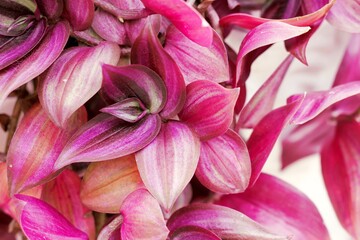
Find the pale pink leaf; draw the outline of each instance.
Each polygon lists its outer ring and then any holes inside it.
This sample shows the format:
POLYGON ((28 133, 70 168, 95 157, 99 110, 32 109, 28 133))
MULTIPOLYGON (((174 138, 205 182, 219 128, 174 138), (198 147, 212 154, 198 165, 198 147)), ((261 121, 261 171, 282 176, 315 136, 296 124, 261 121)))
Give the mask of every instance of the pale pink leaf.
POLYGON ((360 1, 358 0, 337 0, 327 16, 327 19, 332 25, 341 30, 353 33, 359 33, 360 31, 360 18, 359 14, 360 8, 360 1))
POLYGON ((121 240, 121 236, 120 229, 123 219, 123 216, 119 215, 120 216, 117 216, 101 230, 99 234, 97 239, 100 240, 121 240))

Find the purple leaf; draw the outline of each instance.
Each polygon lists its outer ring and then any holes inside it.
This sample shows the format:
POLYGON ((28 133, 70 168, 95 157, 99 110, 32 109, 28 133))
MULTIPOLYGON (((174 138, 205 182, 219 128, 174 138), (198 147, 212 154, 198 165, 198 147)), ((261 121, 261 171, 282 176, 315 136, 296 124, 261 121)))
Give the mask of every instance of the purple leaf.
POLYGON ((165 84, 158 74, 145 66, 132 64, 124 67, 118 67, 107 65, 103 65, 103 75, 104 77, 102 90, 105 97, 117 102, 127 98, 138 98, 151 113, 157 113, 162 110, 166 102, 167 96, 165 84))
POLYGON ((76 47, 64 52, 46 72, 41 77, 39 85, 39 98, 42 105, 57 126, 64 126, 68 118, 81 106, 100 90, 102 82, 102 71, 101 64, 105 63, 112 64, 117 64, 120 54, 120 48, 114 43, 103 42, 95 47, 76 47))
POLYGON ((291 236, 291 240, 330 240, 329 234, 316 207, 307 196, 290 185, 270 175, 265 174, 261 174, 256 184, 245 192, 240 194, 222 196, 216 203, 236 210, 243 213, 255 221, 263 225, 271 232, 278 234, 291 236))
POLYGON ((144 28, 142 32, 133 45, 131 53, 131 62, 137 64, 141 64, 150 68, 156 72, 161 76, 165 83, 168 98, 163 110, 160 114, 164 118, 170 118, 176 116, 184 106, 185 100, 185 92, 186 94, 184 78, 177 64, 171 56, 164 50, 157 37, 157 35, 154 31, 150 23, 148 23, 144 28))
POLYGON ((19 218, 19 223, 24 233, 29 240, 46 239, 62 239, 66 240, 81 239, 87 240, 88 236, 83 232, 76 228, 62 215, 55 209, 46 203, 36 198, 24 195, 17 194, 15 197, 18 199, 23 206, 19 218))
POLYGON ((19 36, 15 37, 10 41, 4 45, 0 48, 0 71, 4 71, 4 69, 16 61, 22 58, 34 48, 40 42, 44 35, 46 30, 46 19, 41 19, 36 25, 28 29, 26 32, 19 36))
POLYGON ((359 13, 360 9, 360 2, 357 0, 337 0, 327 16, 327 20, 333 25, 337 28, 343 31, 345 31, 353 33, 359 33, 360 31, 360 17, 358 13, 359 13))
POLYGON ((64 4, 63 0, 36 0, 38 6, 42 14, 44 14, 47 18, 52 19, 56 19, 61 16, 62 13, 64 8, 64 4))
POLYGON ((7 96, 14 90, 20 86, 28 82, 39 75, 49 67, 56 59, 60 54, 64 47, 68 39, 70 30, 69 25, 65 22, 61 21, 54 26, 48 29, 46 34, 42 40, 35 49, 34 49, 16 65, 14 64, 5 69, 0 71, 0 106, 7 96))
POLYGON ((225 194, 243 192, 248 186, 251 174, 251 165, 249 156, 246 145, 239 135, 230 129, 227 132, 220 136, 201 143, 200 159, 196 171, 196 176, 203 185, 212 191, 225 194))
POLYGON ((135 154, 136 160, 141 177, 146 187, 159 202, 162 207, 168 212, 171 208, 181 193, 194 175, 199 158, 200 150, 200 142, 187 125, 176 121, 170 121, 166 123, 163 123, 160 131, 156 138, 147 146, 135 154))
POLYGON ((105 213, 118 213, 121 205, 126 197, 132 192, 140 188, 144 188, 144 186, 137 168, 134 153, 120 158, 105 161, 101 162, 91 163, 87 169, 83 178, 81 190, 81 198, 83 203, 92 210, 105 213))
POLYGON ((172 232, 180 228, 187 226, 197 226, 209 230, 224 240, 231 239, 264 240, 285 240, 289 238, 274 235, 269 232, 263 227, 243 214, 232 209, 222 206, 210 204, 192 204, 175 212, 167 222, 168 229, 172 232))
POLYGON ((343 227, 356 239, 360 238, 360 231, 359 227, 360 223, 360 217, 359 213, 360 209, 360 203, 358 200, 360 196, 359 186, 360 184, 360 142, 358 137, 360 133, 360 127, 358 122, 351 120, 349 121, 339 122, 333 140, 324 146, 321 152, 321 161, 323 177, 329 196, 338 218, 343 227))
POLYGON ((275 71, 257 91, 250 100, 245 107, 241 111, 239 120, 237 124, 237 129, 242 128, 253 128, 265 115, 271 111, 274 105, 275 99, 278 91, 288 69, 292 62, 293 58, 290 54, 280 65, 275 71))
POLYGON ((270 21, 262 24, 250 30, 243 40, 240 47, 238 56, 237 60, 236 75, 236 79, 240 78, 244 67, 243 64, 243 59, 246 55, 252 51, 264 46, 289 39, 303 34, 309 31, 311 27, 298 27, 281 22, 277 21, 270 21))
POLYGON ((176 28, 180 30, 186 37, 198 44, 205 47, 209 47, 212 43, 213 39, 213 31, 211 27, 205 19, 193 8, 188 4, 181 0, 171 0, 166 2, 159 0, 141 0, 145 6, 147 8, 155 12, 164 16, 172 22, 176 28))
POLYGON ((233 115, 235 103, 239 93, 239 89, 227 89, 218 84, 209 81, 203 80, 201 81, 196 81, 186 86, 187 93, 187 97, 184 108, 179 114, 180 119, 194 130, 202 140, 204 140, 219 136, 226 132, 230 126, 230 125, 233 120, 233 115))
POLYGON ((71 117, 64 129, 56 127, 38 103, 27 112, 19 125, 15 133, 10 145, 7 157, 10 194, 18 193, 24 190, 42 183, 48 180, 56 174, 54 167, 55 162, 60 154, 71 135, 82 125, 86 122, 86 111, 83 107, 71 117))
POLYGON ((186 226, 179 228, 172 232, 170 232, 169 237, 170 240, 194 240, 192 239, 201 240, 221 240, 217 235, 210 231, 200 227, 194 226, 186 226))
POLYGON ((175 61, 178 65, 184 77, 186 83, 190 83, 197 80, 210 80, 217 83, 224 82, 230 81, 228 60, 226 50, 223 42, 219 35, 214 30, 212 31, 213 39, 212 43, 207 47, 201 46, 191 41, 184 35, 174 27, 170 26, 167 30, 166 35, 166 39, 164 48, 175 61))
POLYGON ((126 240, 165 240, 167 236, 169 231, 166 226, 161 209, 157 202, 155 198, 152 197, 150 193, 143 189, 139 189, 130 194, 124 201, 121 207, 120 212, 123 217, 123 222, 121 226, 121 239, 126 240))
POLYGON ((93 118, 79 129, 68 142, 55 164, 55 168, 58 169, 75 162, 94 162, 122 157, 140 150, 150 143, 157 135, 160 129, 161 123, 161 118, 157 115, 149 115, 134 124, 129 123, 107 114, 102 113, 93 118))
POLYGON ((63 16, 68 20, 75 31, 80 31, 85 30, 90 27, 94 16, 94 4, 93 0, 86 0, 78 1, 68 0, 64 0, 64 9, 63 16))

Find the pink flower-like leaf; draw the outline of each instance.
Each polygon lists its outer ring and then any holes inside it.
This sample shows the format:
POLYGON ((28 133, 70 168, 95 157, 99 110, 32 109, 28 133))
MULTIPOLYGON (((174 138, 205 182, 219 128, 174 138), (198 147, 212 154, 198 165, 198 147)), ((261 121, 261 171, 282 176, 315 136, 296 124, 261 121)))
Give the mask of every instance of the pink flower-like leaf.
POLYGON ((292 63, 293 58, 290 54, 280 65, 275 71, 257 91, 250 100, 241 111, 239 120, 237 124, 237 130, 241 128, 253 128, 265 115, 271 111, 274 105, 275 99, 278 91, 287 71, 292 63))
POLYGON ((185 102, 185 94, 186 92, 184 78, 176 62, 163 48, 152 26, 149 22, 144 28, 142 32, 133 45, 131 53, 131 62, 137 64, 141 64, 150 68, 156 72, 161 76, 165 83, 168 98, 166 103, 160 114, 165 118, 170 118, 177 115, 182 108, 185 102))
POLYGON ((86 0, 78 1, 68 0, 64 0, 64 10, 63 15, 70 23, 74 30, 78 31, 85 30, 90 27, 92 21, 94 16, 94 9, 95 9, 93 0, 86 0))
POLYGON ((99 111, 110 114, 118 118, 128 122, 134 123, 138 121, 145 116, 148 112, 144 105, 142 103, 138 98, 126 98, 126 99, 106 107, 103 108, 99 111))
POLYGON ((227 207, 211 204, 192 204, 175 212, 167 222, 167 226, 171 232, 173 232, 180 228, 187 226, 197 226, 208 230, 212 232, 222 239, 230 240, 231 239, 265 240, 285 240, 289 238, 272 234, 262 226, 238 211, 232 209, 227 207))
POLYGON ((261 174, 258 180, 254 186, 243 193, 232 195, 225 195, 215 202, 216 203, 236 210, 246 215, 255 221, 263 225, 270 232, 278 234, 291 236, 291 240, 330 240, 329 234, 316 207, 306 195, 290 185, 273 176, 265 174, 261 174))
POLYGON ((200 150, 200 141, 191 130, 188 126, 180 122, 174 121, 170 121, 162 124, 162 128, 157 136, 150 144, 140 151, 135 154, 136 160, 141 177, 146 187, 159 202, 162 207, 168 212, 171 208, 181 193, 194 175, 199 158, 200 150))
POLYGON ((187 97, 184 108, 179 114, 180 119, 194 130, 202 140, 206 140, 215 137, 219 136, 226 132, 230 126, 230 125, 233 120, 233 115, 235 103, 239 93, 239 89, 227 89, 218 84, 205 80, 200 80, 191 83, 186 87, 187 97))
POLYGON ((169 233, 169 239, 172 240, 194 240, 192 239, 201 240, 222 240, 217 235, 210 231, 206 229, 196 226, 186 226, 179 228, 174 231, 169 233))
POLYGON ((40 42, 44 35, 46 31, 46 20, 44 19, 39 20, 34 27, 29 28, 26 32, 19 36, 15 37, 11 40, 5 44, 1 46, 0 51, 0 70, 2 70, 21 58, 25 56, 28 53, 40 42))
POLYGON ((255 127, 250 137, 247 142, 247 145, 251 161, 252 170, 249 187, 252 187, 259 176, 264 165, 270 153, 282 130, 289 122, 291 118, 297 110, 301 104, 301 100, 295 101, 285 106, 276 109, 267 114, 255 127))
POLYGON ((140 188, 145 188, 139 174, 134 155, 132 154, 116 159, 90 164, 83 178, 81 190, 81 197, 82 201, 86 206, 95 211, 107 213, 118 213, 121 205, 126 197, 132 192, 140 188))
POLYGON ((64 47, 68 39, 70 29, 68 23, 63 21, 60 21, 54 26, 48 29, 45 35, 40 43, 25 57, 22 60, 19 64, 14 64, 0 71, 0 106, 7 96, 14 90, 20 86, 28 82, 39 75, 47 69, 56 59, 60 54, 64 47))
POLYGON ((203 185, 212 191, 226 194, 243 192, 248 186, 251 174, 251 166, 250 159, 245 142, 241 138, 237 133, 229 129, 225 134, 209 140, 201 142, 200 160, 196 170, 196 176, 203 185))
POLYGON ((120 209, 120 213, 123 217, 123 222, 121 226, 121 239, 124 240, 165 240, 167 236, 169 231, 166 226, 161 209, 156 199, 152 197, 150 193, 144 189, 139 189, 130 194, 124 201, 120 209))
POLYGON ((333 88, 329 90, 312 92, 303 94, 294 95, 288 98, 287 102, 290 103, 302 99, 302 103, 297 111, 292 118, 290 123, 295 124, 302 124, 314 118, 330 106, 342 100, 358 94, 360 94, 360 82, 356 81, 340 85, 333 88))
POLYGON ((42 191, 41 199, 59 211, 66 219, 72 223, 75 227, 84 232, 88 235, 89 239, 95 239, 95 228, 94 219, 90 210, 85 207, 81 201, 80 196, 80 187, 81 181, 78 175, 74 172, 70 170, 66 169, 58 176, 53 180, 45 184, 42 191))
POLYGON ((70 116, 74 112, 94 95, 101 88, 102 82, 102 71, 101 64, 105 63, 112 64, 117 64, 120 57, 120 49, 115 43, 104 42, 95 47, 76 47, 69 50, 62 54, 58 60, 41 76, 41 80, 39 86, 39 98, 42 105, 56 125, 63 127, 70 116))
POLYGON ((211 27, 208 23, 197 11, 184 1, 180 0, 171 0, 166 2, 159 0, 141 0, 145 6, 147 8, 155 12, 164 16, 172 22, 176 28, 180 30, 186 37, 198 44, 205 47, 209 47, 212 43, 213 39, 213 31, 211 27))
POLYGON ((103 89, 102 89, 104 97, 116 102, 129 98, 138 98, 145 107, 152 113, 157 113, 162 110, 166 102, 167 97, 166 88, 164 82, 156 72, 144 66, 132 64, 124 67, 118 67, 107 65, 103 65, 103 73, 104 77, 103 84, 103 89))
POLYGON ((321 161, 323 177, 330 199, 340 222, 347 231, 356 239, 360 238, 360 231, 359 227, 360 221, 360 203, 358 200, 360 196, 359 186, 360 182, 360 142, 358 137, 360 133, 360 127, 358 122, 353 121, 338 122, 335 135, 331 142, 327 143, 323 148, 321 152, 321 161))
POLYGON ((186 38, 186 36, 179 31, 173 26, 169 26, 166 33, 166 40, 164 48, 169 55, 173 58, 178 65, 182 73, 187 84, 197 80, 202 80, 206 79, 218 83, 223 82, 227 82, 230 80, 227 53, 223 42, 219 35, 212 29, 213 41, 208 47, 201 46, 186 38))
POLYGON ((283 136, 281 144, 282 144, 282 153, 281 158, 282 168, 285 168, 296 161, 307 156, 320 152, 322 146, 325 141, 332 138, 334 131, 334 125, 331 120, 330 111, 325 111, 314 119, 304 124, 295 126, 283 136))
POLYGON ((42 183, 48 180, 56 174, 54 167, 55 162, 60 154, 71 135, 82 125, 86 122, 86 111, 83 107, 73 115, 64 129, 56 127, 38 103, 28 111, 20 123, 15 133, 10 145, 7 157, 9 185, 10 189, 10 194, 18 193, 24 190, 42 183))
POLYGON ((38 6, 42 14, 44 14, 47 18, 52 19, 56 19, 61 16, 62 13, 64 8, 64 1, 62 0, 36 0, 38 6))
POLYGON ((332 25, 341 30, 353 33, 359 33, 360 31, 360 18, 359 14, 360 8, 360 2, 357 0, 337 0, 327 16, 327 19, 332 25))
POLYGON ((48 204, 36 198, 24 195, 18 194, 14 196, 20 203, 18 204, 22 205, 21 210, 19 214, 19 223, 24 233, 29 240, 46 239, 61 239, 68 240, 79 239, 88 240, 88 236, 86 234, 75 227, 60 213, 55 209, 48 204))
POLYGON ((112 159, 128 155, 140 150, 150 143, 157 135, 160 130, 161 124, 161 118, 157 115, 148 115, 135 123, 129 123, 110 115, 102 113, 92 119, 84 125, 71 137, 55 164, 55 168, 58 169, 75 162, 94 162, 112 159))
POLYGON ((120 228, 123 220, 123 216, 119 215, 112 219, 111 222, 106 225, 100 232, 97 239, 102 240, 121 240, 120 228))
MULTIPOLYGON (((285 23, 277 21, 270 21, 262 24, 250 30, 243 40, 240 47, 238 56, 237 60, 236 71, 236 79, 239 80, 244 70, 243 59, 248 53, 261 47, 266 46, 271 44, 289 39, 303 34, 309 31, 311 27, 299 27, 295 26, 285 23)), ((241 79, 240 83, 242 82, 247 79, 241 79)))

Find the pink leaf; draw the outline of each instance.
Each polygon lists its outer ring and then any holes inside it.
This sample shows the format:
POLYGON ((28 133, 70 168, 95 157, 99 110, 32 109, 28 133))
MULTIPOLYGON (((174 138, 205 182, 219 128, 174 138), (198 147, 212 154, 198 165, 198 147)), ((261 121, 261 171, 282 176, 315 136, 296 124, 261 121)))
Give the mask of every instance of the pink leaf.
POLYGON ((360 9, 360 2, 357 0, 337 0, 327 16, 327 20, 333 25, 337 28, 343 31, 345 31, 353 33, 359 33, 360 31, 360 17, 358 13, 359 13, 360 9))
POLYGON ((360 202, 358 201, 360 194, 359 188, 360 182, 360 142, 358 137, 360 133, 360 127, 358 122, 352 121, 346 121, 342 122, 339 122, 333 140, 325 145, 321 152, 321 161, 323 177, 329 196, 338 218, 345 229, 356 239, 360 238, 360 231, 359 227, 360 223, 360 202))
POLYGON ((20 214, 19 221, 21 227, 24 233, 29 240, 46 239, 62 239, 66 240, 81 239, 87 240, 88 238, 86 234, 73 226, 68 220, 55 209, 46 203, 36 198, 24 195, 17 194, 15 197, 20 201, 23 206, 20 214))
POLYGON ((145 188, 139 174, 136 164, 135 158, 133 154, 116 159, 100 162, 90 164, 83 178, 81 190, 81 197, 82 201, 86 206, 95 211, 107 213, 118 213, 121 205, 126 197, 132 192, 140 188, 145 188))
POLYGON ((263 240, 285 240, 289 238, 274 235, 269 232, 263 227, 243 214, 232 209, 222 206, 210 204, 194 204, 181 209, 174 213, 168 221, 167 225, 170 231, 172 232, 180 228, 187 226, 197 226, 209 230, 224 240, 231 239, 263 240))
POLYGON ((7 96, 14 90, 20 86, 28 82, 39 75, 47 69, 56 59, 62 51, 68 39, 70 30, 67 22, 61 21, 54 26, 49 29, 42 40, 31 53, 26 56, 22 60, 19 64, 14 64, 5 69, 0 71, 0 106, 7 96))
POLYGON ((95 226, 94 219, 90 210, 85 207, 82 203, 80 197, 80 185, 81 181, 75 172, 67 169, 64 171, 52 181, 45 184, 42 191, 41 199, 49 204, 56 209, 69 221, 77 228, 82 231, 86 233, 89 237, 89 239, 95 239, 95 226))
POLYGON ((78 31, 85 30, 90 27, 92 21, 94 16, 94 4, 93 0, 71 1, 73 0, 64 0, 64 9, 63 16, 67 19, 68 19, 70 23, 74 30, 78 31))
POLYGON ((168 99, 160 115, 165 118, 170 118, 177 115, 184 105, 186 92, 184 78, 177 64, 163 48, 158 39, 156 34, 152 28, 151 24, 147 24, 144 28, 142 32, 133 45, 131 53, 131 62, 137 64, 141 64, 150 68, 156 72, 161 76, 165 83, 168 99))
POLYGON ((68 140, 71 136, 86 120, 86 113, 85 108, 82 108, 71 117, 64 129, 60 129, 54 125, 40 105, 38 103, 28 111, 25 115, 18 127, 11 142, 7 156, 8 172, 10 190, 10 194, 18 193, 24 190, 47 181, 57 173, 54 167, 56 161, 68 140))
POLYGON ((109 223, 103 228, 99 234, 97 239, 106 240, 121 240, 120 229, 123 219, 124 218, 120 215, 118 216, 117 216, 109 223))
POLYGON ((55 164, 55 168, 58 169, 75 162, 94 162, 122 157, 140 150, 150 143, 157 135, 160 129, 161 123, 161 118, 157 115, 149 115, 143 118, 134 124, 129 123, 107 114, 99 114, 84 125, 76 132, 68 142, 55 164))
POLYGON ((186 226, 177 229, 169 234, 169 239, 172 240, 194 240, 192 239, 201 240, 221 240, 219 237, 210 231, 200 227, 194 226, 186 226))
POLYGON ((275 99, 278 91, 288 69, 292 62, 293 58, 290 54, 281 64, 275 71, 257 91, 250 100, 247 104, 242 110, 240 114, 240 118, 237 124, 237 129, 242 128, 253 128, 265 115, 271 111, 274 105, 275 99))
POLYGON ((181 0, 171 0, 166 2, 159 0, 141 0, 145 6, 147 8, 155 12, 164 16, 168 19, 187 37, 191 40, 200 45, 205 47, 209 47, 213 40, 213 35, 211 26, 207 22, 197 11, 188 4, 181 0))
POLYGON ((147 109, 152 113, 157 113, 162 110, 166 102, 167 96, 165 84, 158 74, 145 66, 132 64, 132 65, 122 67, 118 67, 107 65, 103 65, 103 76, 104 74, 103 89, 104 97, 116 102, 128 98, 138 98, 147 109))
POLYGON ((39 98, 41 103, 56 125, 63 127, 70 116, 74 112, 100 90, 102 82, 102 77, 101 64, 105 63, 112 64, 117 64, 120 54, 120 50, 118 46, 112 43, 104 42, 95 47, 76 47, 66 51, 60 57, 42 76, 39 86, 39 98))
POLYGON ((328 232, 316 207, 307 196, 290 185, 270 175, 262 174, 254 186, 243 193, 234 195, 224 195, 215 203, 232 208, 243 213, 255 221, 266 227, 268 231, 278 234, 291 236, 291 240, 330 240, 328 232))
POLYGON ((209 139, 221 135, 227 131, 233 119, 234 106, 239 93, 239 89, 227 89, 218 84, 205 80, 200 81, 196 81, 190 84, 186 87, 187 93, 187 97, 184 108, 179 114, 180 119, 192 128, 199 136, 203 140, 209 139))
POLYGON ((262 24, 254 28, 246 35, 241 44, 237 60, 236 75, 236 79, 240 78, 244 67, 243 64, 243 59, 246 55, 252 51, 264 46, 289 39, 303 34, 309 31, 311 27, 298 27, 281 22, 275 21, 270 21, 262 24))
POLYGON ((233 131, 229 129, 226 133, 220 136, 201 143, 201 150, 199 163, 196 172, 196 176, 203 185, 212 191, 225 194, 243 192, 247 187, 249 183, 251 172, 251 166, 250 159, 245 142, 241 138, 240 136, 233 131))
POLYGON ((133 239, 142 240, 165 240, 169 231, 167 227, 160 208, 155 198, 152 197, 147 191, 143 189, 139 189, 130 194, 124 201, 123 205, 121 207, 120 212, 123 217, 123 222, 121 226, 121 239, 126 240, 135 240, 133 239))
POLYGON ((166 35, 166 39, 164 48, 169 55, 173 58, 178 65, 182 73, 187 84, 197 80, 208 80, 219 83, 222 82, 226 82, 230 80, 227 53, 223 42, 219 35, 213 30, 211 34, 213 35, 213 42, 207 47, 201 46, 191 41, 174 27, 170 26, 167 30, 166 35))
POLYGON ((170 121, 166 123, 163 123, 159 134, 148 146, 135 154, 136 159, 140 175, 146 187, 159 202, 162 207, 167 211, 169 211, 176 200, 194 175, 199 158, 200 150, 200 141, 185 124, 175 121, 170 121))

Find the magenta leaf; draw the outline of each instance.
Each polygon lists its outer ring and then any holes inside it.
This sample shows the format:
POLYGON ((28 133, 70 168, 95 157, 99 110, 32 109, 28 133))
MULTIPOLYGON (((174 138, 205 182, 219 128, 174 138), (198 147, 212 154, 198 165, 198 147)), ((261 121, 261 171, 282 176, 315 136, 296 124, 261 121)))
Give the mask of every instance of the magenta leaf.
POLYGON ((61 16, 62 13, 64 8, 64 4, 63 0, 36 0, 38 6, 42 14, 44 14, 47 18, 52 19, 56 19, 61 16))
POLYGON ((196 226, 186 226, 179 228, 172 232, 170 232, 169 237, 170 240, 191 240, 195 239, 200 240, 222 240, 217 235, 210 231, 200 227, 196 226))
POLYGON ((280 65, 275 71, 257 91, 250 100, 241 111, 239 120, 237 124, 237 129, 242 128, 253 128, 265 115, 271 111, 274 105, 275 99, 278 91, 287 71, 292 63, 293 58, 290 54, 280 65))
POLYGON ((124 67, 118 67, 107 65, 103 65, 103 73, 104 77, 103 84, 103 90, 104 97, 116 102, 128 98, 138 98, 147 109, 152 113, 157 113, 162 110, 166 102, 167 96, 165 84, 156 72, 144 66, 132 64, 124 67))
POLYGON ((120 54, 120 50, 118 46, 113 43, 104 42, 95 47, 76 47, 69 50, 62 54, 55 62, 41 77, 39 88, 39 98, 42 105, 56 125, 61 127, 65 125, 68 118, 81 106, 100 90, 102 83, 102 71, 101 64, 107 63, 110 64, 117 64, 120 54))
POLYGON ((360 217, 359 213, 360 209, 360 202, 358 201, 360 194, 359 188, 358 187, 360 183, 360 142, 358 137, 360 133, 360 127, 358 122, 350 120, 350 121, 339 122, 337 126, 335 135, 331 142, 327 143, 323 148, 321 152, 321 161, 323 177, 329 196, 338 218, 343 227, 356 239, 360 238, 360 231, 359 227, 360 221, 360 217))
POLYGON ((355 33, 359 33, 360 31, 360 17, 358 13, 359 13, 360 9, 360 2, 357 0, 337 0, 327 16, 327 20, 333 25, 337 28, 344 31, 355 33))
POLYGON ((131 240, 135 239, 142 240, 165 240, 168 234, 169 230, 167 229, 165 221, 159 205, 155 198, 152 197, 150 193, 143 189, 139 189, 130 194, 124 201, 120 209, 120 213, 123 217, 123 222, 121 226, 121 240, 131 240))
POLYGON ((283 136, 281 144, 282 144, 282 153, 281 158, 282 168, 285 168, 296 161, 307 156, 320 152, 322 146, 325 141, 332 138, 334 131, 334 125, 332 122, 330 112, 326 110, 318 116, 312 120, 304 124, 295 126, 283 136))
POLYGON ((77 129, 86 122, 86 111, 83 107, 73 115, 64 129, 56 127, 38 103, 27 112, 18 127, 11 142, 7 157, 9 185, 10 187, 10 194, 18 193, 24 190, 37 185, 43 183, 53 176, 56 172, 54 165, 56 161, 68 140, 77 129))
POLYGON ((330 240, 329 234, 316 207, 306 195, 290 185, 273 176, 265 174, 261 174, 258 180, 254 186, 243 193, 239 194, 223 196, 215 203, 232 208, 246 215, 255 221, 265 226, 268 231, 278 234, 291 236, 291 239, 296 240, 308 239, 309 240, 330 240))
POLYGON ((5 69, 0 71, 0 106, 7 96, 14 90, 20 86, 28 82, 39 75, 47 69, 56 59, 60 54, 64 47, 68 39, 70 30, 68 24, 65 22, 61 21, 54 26, 48 29, 45 35, 40 43, 25 57, 22 60, 19 64, 14 64, 5 69))
POLYGON ((223 42, 219 35, 212 29, 213 41, 208 47, 201 46, 191 41, 174 27, 170 26, 167 30, 166 36, 166 40, 164 48, 169 55, 173 58, 178 65, 184 77, 186 83, 190 83, 197 80, 208 80, 219 83, 222 82, 227 82, 230 80, 227 53, 223 42))
POLYGON ((218 84, 205 80, 191 82, 186 88, 187 93, 187 97, 184 108, 179 114, 180 119, 194 130, 202 140, 204 140, 219 136, 227 131, 233 119, 234 106, 239 93, 239 89, 227 89, 218 84))
POLYGON ((184 78, 175 60, 164 50, 157 37, 157 35, 152 28, 151 24, 147 24, 140 35, 135 42, 132 48, 131 55, 131 59, 132 63, 145 65, 155 71, 161 76, 165 83, 168 99, 160 115, 165 118, 170 118, 178 114, 184 105, 186 92, 184 78))
POLYGON ((241 213, 227 207, 211 204, 192 204, 175 212, 167 222, 168 229, 172 232, 180 228, 188 226, 197 226, 209 230, 222 239, 234 239, 263 240, 285 240, 289 238, 283 237, 272 234, 262 226, 241 213))
POLYGON ((116 158, 130 154, 140 150, 150 143, 157 135, 161 126, 161 121, 159 115, 148 115, 134 124, 126 122, 113 116, 104 113, 96 116, 80 128, 71 138, 68 142, 55 164, 55 168, 58 169, 75 162, 94 162, 116 158))
POLYGON ((170 121, 166 123, 163 123, 160 131, 156 138, 147 146, 135 154, 135 156, 140 175, 146 187, 159 202, 162 207, 168 212, 171 208, 181 193, 194 175, 199 158, 200 150, 200 141, 191 130, 188 126, 180 122, 174 121, 170 121))
POLYGON ((88 235, 90 239, 95 239, 95 227, 94 218, 90 210, 84 206, 80 198, 80 187, 81 181, 78 175, 74 172, 70 170, 66 169, 58 176, 53 180, 45 184, 43 188, 41 196, 41 200, 45 201, 60 212, 66 219, 72 223, 75 227, 84 232, 88 235))
POLYGON ((84 30, 90 27, 92 21, 94 16, 94 4, 93 0, 71 1, 73 0, 64 0, 64 10, 63 15, 70 23, 74 30, 79 31, 84 30))
POLYGON ((147 8, 155 12, 164 16, 172 22, 176 28, 180 30, 186 37, 198 44, 205 47, 209 47, 212 43, 213 39, 213 31, 211 27, 205 19, 193 8, 188 4, 181 0, 171 0, 166 2, 159 0, 141 0, 145 6, 147 8))
POLYGON ((243 40, 240 47, 238 56, 237 60, 236 73, 236 77, 237 81, 241 77, 244 66, 243 63, 243 59, 246 55, 252 51, 264 46, 272 44, 277 42, 286 40, 303 34, 309 31, 311 27, 297 27, 292 25, 277 21, 270 21, 262 24, 250 30, 243 40))
POLYGON ((196 170, 196 176, 203 185, 212 191, 225 194, 243 192, 248 186, 251 174, 251 166, 250 159, 245 142, 241 138, 237 133, 229 129, 225 134, 209 140, 201 142, 200 160, 196 170))
POLYGON ((24 233, 29 240, 46 239, 62 239, 66 240, 81 239, 87 240, 89 238, 86 234, 75 227, 62 215, 55 209, 46 203, 41 200, 28 196, 18 194, 14 196, 23 204, 19 219, 19 223, 24 233))
POLYGON ((10 41, 4 45, 0 49, 0 70, 2 70, 23 57, 28 53, 40 42, 44 35, 46 30, 46 19, 42 19, 33 27, 29 28, 26 32, 19 36, 15 37, 10 41))

